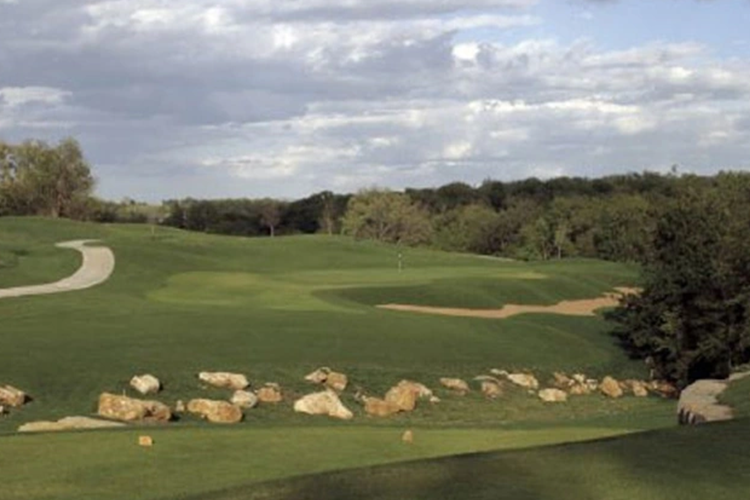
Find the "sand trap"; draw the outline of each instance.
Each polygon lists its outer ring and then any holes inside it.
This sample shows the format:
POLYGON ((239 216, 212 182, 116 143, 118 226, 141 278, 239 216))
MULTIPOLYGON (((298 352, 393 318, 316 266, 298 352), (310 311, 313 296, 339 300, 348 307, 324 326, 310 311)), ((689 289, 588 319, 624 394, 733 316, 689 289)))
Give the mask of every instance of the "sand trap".
POLYGON ((606 293, 602 297, 591 299, 564 301, 549 306, 533 305, 522 305, 508 304, 499 309, 467 309, 393 304, 379 305, 378 308, 399 311, 448 316, 494 319, 503 319, 522 314, 534 313, 555 314, 575 316, 594 316, 597 309, 617 306, 621 297, 625 295, 638 293, 639 289, 620 287, 613 293, 606 293))
POLYGON ((73 275, 53 283, 38 285, 0 289, 0 299, 5 298, 60 293, 86 289, 103 283, 111 276, 115 266, 115 258, 113 252, 108 247, 89 247, 85 244, 98 241, 96 240, 77 240, 59 243, 55 246, 62 248, 68 248, 81 252, 83 256, 83 261, 81 266, 73 275))

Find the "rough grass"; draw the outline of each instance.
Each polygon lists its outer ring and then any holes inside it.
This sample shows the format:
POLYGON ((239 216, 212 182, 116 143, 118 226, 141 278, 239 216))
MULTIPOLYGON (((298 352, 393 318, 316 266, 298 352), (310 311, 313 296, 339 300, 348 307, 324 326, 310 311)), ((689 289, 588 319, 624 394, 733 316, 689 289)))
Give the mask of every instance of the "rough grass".
POLYGON ((719 399, 721 403, 726 404, 733 408, 736 417, 750 417, 750 377, 731 383, 726 391, 720 395, 719 399))
POLYGON ((323 498, 330 500, 366 499, 371 500, 543 500, 745 500, 750 490, 750 456, 745 445, 750 438, 750 420, 666 430, 588 443, 571 444, 528 450, 459 456, 324 474, 265 484, 258 484, 188 497, 193 500, 311 500, 323 498))

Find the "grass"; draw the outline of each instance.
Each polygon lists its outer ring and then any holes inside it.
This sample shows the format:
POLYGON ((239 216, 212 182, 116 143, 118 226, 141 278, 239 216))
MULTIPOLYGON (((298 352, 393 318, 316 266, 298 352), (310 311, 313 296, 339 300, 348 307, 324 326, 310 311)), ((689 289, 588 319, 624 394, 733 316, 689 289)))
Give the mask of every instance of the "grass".
POLYGON ((737 417, 750 417, 750 378, 745 378, 731 383, 725 392, 719 396, 720 401, 722 404, 726 404, 733 408, 734 412, 737 417))
POLYGON ((0 287, 51 281, 72 273, 81 260, 74 252, 54 248, 55 241, 98 237, 114 250, 118 262, 112 279, 100 286, 76 293, 0 300, 0 382, 24 388, 35 400, 22 409, 0 419, 0 471, 19 480, 4 498, 85 498, 91 491, 94 498, 135 498, 122 489, 152 464, 166 474, 153 495, 196 491, 198 481, 210 489, 307 473, 462 452, 581 439, 674 425, 674 403, 657 398, 610 400, 600 396, 577 398, 564 405, 546 405, 518 389, 495 401, 487 401, 475 392, 461 398, 438 388, 440 376, 472 378, 494 368, 534 370, 544 383, 554 370, 583 371, 592 376, 645 377, 644 366, 626 358, 608 334, 609 326, 603 319, 528 314, 504 320, 450 318, 380 310, 371 306, 384 302, 495 308, 506 302, 548 304, 559 300, 596 297, 616 286, 635 284, 636 269, 619 264, 584 260, 530 264, 411 249, 405 251, 405 270, 398 272, 396 247, 335 237, 307 236, 270 239, 240 239, 159 228, 155 238, 145 226, 99 225, 39 219, 2 218, 0 224, 0 287), (37 436, 13 436, 20 423, 91 414, 101 391, 128 392, 127 382, 133 374, 148 372, 158 375, 166 388, 157 398, 169 404, 194 397, 225 398, 229 392, 202 388, 195 376, 201 370, 242 371, 256 386, 270 380, 282 384, 287 401, 248 411, 245 422, 232 429, 212 427, 188 416, 164 430, 148 428, 162 444, 147 455, 130 448, 133 431, 37 436), (301 377, 323 364, 348 373, 352 385, 342 399, 355 413, 354 421, 343 423, 295 414, 290 407, 294 398, 313 390, 301 377), (403 377, 429 384, 443 401, 437 405, 421 405, 416 412, 380 421, 366 417, 352 396, 356 387, 378 395, 403 377), (408 427, 431 438, 409 450, 392 438, 408 427), (343 436, 357 444, 337 455, 330 444, 343 436), (32 477, 39 478, 33 491, 22 487, 32 477), (210 463, 215 475, 197 473, 210 463), (161 456, 154 464, 141 459, 161 456), (251 451, 257 442, 261 457, 251 451), (16 461, 6 457, 35 457, 16 461))
POLYGON ((184 498, 195 500, 309 500, 321 498, 321 491, 328 500, 362 499, 403 500, 437 499, 484 500, 736 500, 745 499, 750 488, 750 457, 745 446, 750 436, 750 420, 727 423, 657 431, 588 443, 569 444, 533 449, 459 456, 323 474, 283 481, 233 488, 184 498))
POLYGON ((625 432, 621 430, 589 428, 552 428, 530 431, 468 430, 417 430, 414 446, 401 443, 401 429, 360 427, 336 428, 222 428, 150 429, 143 431, 94 432, 47 435, 24 435, 3 438, 0 459, 3 482, 0 498, 102 500, 160 499, 183 495, 191 495, 298 475, 362 466, 505 448, 521 448, 550 443, 588 439, 625 432), (147 449, 137 446, 137 437, 145 432, 154 437, 155 447, 147 449))

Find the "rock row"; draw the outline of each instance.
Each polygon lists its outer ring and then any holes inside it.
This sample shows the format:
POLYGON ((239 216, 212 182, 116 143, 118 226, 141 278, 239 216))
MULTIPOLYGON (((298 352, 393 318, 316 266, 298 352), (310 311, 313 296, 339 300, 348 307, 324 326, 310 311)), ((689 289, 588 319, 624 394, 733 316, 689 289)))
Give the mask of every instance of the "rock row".
MULTIPOLYGON (((92 419, 87 417, 69 417, 53 422, 33 422, 22 426, 18 431, 27 432, 95 428, 118 426, 125 422, 169 422, 176 414, 191 413, 212 423, 233 424, 242 421, 244 416, 243 410, 253 409, 260 404, 277 404, 285 399, 280 385, 271 382, 265 383, 253 391, 246 375, 239 373, 202 371, 196 377, 208 387, 233 391, 227 399, 194 398, 186 403, 177 400, 173 411, 168 405, 156 400, 143 400, 105 392, 99 396, 97 415, 107 420, 92 419)), ((503 396, 507 384, 518 387, 546 403, 565 403, 569 397, 599 393, 610 398, 619 398, 628 393, 642 398, 652 393, 672 398, 678 391, 670 384, 661 381, 647 382, 635 380, 619 381, 608 375, 600 381, 578 374, 569 375, 556 371, 545 388, 532 372, 509 372, 493 368, 490 375, 481 375, 474 378, 482 395, 491 400, 503 396)), ((321 386, 323 390, 298 397, 293 404, 294 412, 347 420, 354 418, 354 413, 342 403, 340 396, 350 384, 347 375, 327 367, 322 367, 304 376, 305 381, 321 386)), ((363 406, 365 414, 375 417, 389 417, 398 413, 414 411, 421 400, 433 405, 440 402, 431 389, 423 384, 410 380, 401 380, 382 396, 366 395, 360 388, 353 398, 363 406)), ((129 385, 142 396, 157 394, 163 390, 162 382, 151 373, 133 376, 129 385)), ((0 415, 5 411, 4 406, 20 408, 29 397, 14 386, 0 386, 0 415)), ((461 378, 441 377, 438 382, 451 394, 463 397, 472 391, 470 384, 461 378)))

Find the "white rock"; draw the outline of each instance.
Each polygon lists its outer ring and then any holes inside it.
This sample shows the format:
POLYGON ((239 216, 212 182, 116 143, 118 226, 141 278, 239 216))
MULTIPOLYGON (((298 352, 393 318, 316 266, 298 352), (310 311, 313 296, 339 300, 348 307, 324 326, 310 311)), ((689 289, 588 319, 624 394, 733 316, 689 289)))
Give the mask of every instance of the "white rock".
POLYGON ((547 402, 555 403, 560 402, 567 402, 567 394, 563 391, 559 389, 550 388, 539 391, 538 395, 541 400, 547 402))
POLYGON ((259 400, 258 396, 253 393, 248 391, 239 390, 234 392, 231 399, 231 403, 236 405, 242 408, 253 408, 258 405, 259 400))
POLYGON ((198 377, 201 380, 215 387, 232 389, 237 390, 241 390, 247 388, 250 384, 245 375, 236 373, 222 372, 201 372, 198 377))
POLYGON ((28 423, 19 427, 18 432, 35 432, 58 431, 111 428, 123 427, 126 425, 122 423, 84 417, 66 417, 55 422, 41 421, 28 423))
POLYGON ((161 384, 158 378, 149 374, 143 374, 145 375, 135 376, 130 380, 130 386, 143 395, 158 393, 161 388, 161 384))
POLYGON ((538 380, 534 376, 530 374, 518 373, 508 374, 507 377, 508 379, 515 384, 522 387, 533 390, 537 390, 539 388, 539 384, 538 380))
POLYGON ((320 384, 324 383, 327 379, 329 374, 332 370, 327 367, 321 367, 316 370, 305 376, 305 380, 313 383, 320 384))
POLYGON ((353 419, 353 413, 343 405, 338 396, 332 389, 321 392, 307 395, 294 402, 294 411, 300 413, 304 413, 312 415, 323 415, 345 420, 353 419))
POLYGON ((455 391, 459 393, 464 394, 470 391, 469 386, 467 382, 461 379, 455 378, 441 378, 440 381, 441 385, 450 390, 455 391))

